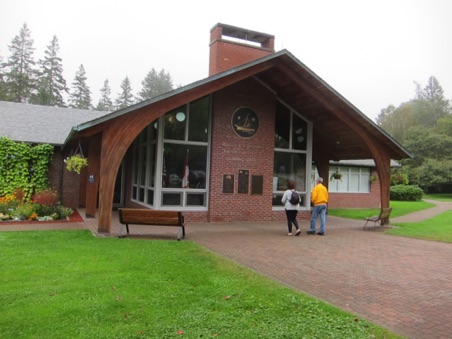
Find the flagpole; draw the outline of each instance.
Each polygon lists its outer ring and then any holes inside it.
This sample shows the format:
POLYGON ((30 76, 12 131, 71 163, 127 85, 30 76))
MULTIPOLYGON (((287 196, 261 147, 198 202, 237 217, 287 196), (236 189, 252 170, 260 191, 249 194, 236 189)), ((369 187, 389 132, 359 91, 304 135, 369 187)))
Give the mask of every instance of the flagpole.
POLYGON ((182 183, 182 188, 189 188, 189 149, 187 149, 186 157, 185 160, 184 165, 184 169, 182 183))

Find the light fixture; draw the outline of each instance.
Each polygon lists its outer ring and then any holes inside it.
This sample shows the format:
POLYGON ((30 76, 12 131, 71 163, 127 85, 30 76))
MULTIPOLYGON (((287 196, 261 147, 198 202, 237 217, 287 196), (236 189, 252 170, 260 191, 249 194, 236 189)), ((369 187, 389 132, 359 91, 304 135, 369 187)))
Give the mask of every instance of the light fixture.
POLYGON ((176 114, 176 118, 179 122, 183 122, 185 119, 185 113, 183 112, 179 112, 176 114))

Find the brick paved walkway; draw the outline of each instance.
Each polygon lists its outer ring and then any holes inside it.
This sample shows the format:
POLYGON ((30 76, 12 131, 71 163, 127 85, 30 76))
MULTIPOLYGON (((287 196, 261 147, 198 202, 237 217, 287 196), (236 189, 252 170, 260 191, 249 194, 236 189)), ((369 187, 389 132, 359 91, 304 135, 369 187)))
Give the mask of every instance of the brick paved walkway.
MULTIPOLYGON (((285 222, 251 223, 190 223, 187 227, 187 241, 193 241, 210 250, 297 290, 306 293, 410 338, 452 338, 452 244, 404 238, 384 234, 378 230, 362 231, 363 222, 344 219, 328 216, 326 236, 308 235, 303 231, 308 230, 308 221, 301 222, 303 233, 298 237, 288 237, 285 222)), ((177 228, 142 227, 131 227, 132 233, 167 239, 175 239, 177 228)), ((87 219, 84 223, 39 225, 39 229, 72 228, 89 228, 96 232, 97 219, 87 219)), ((31 225, 3 226, 0 230, 21 230, 30 229, 31 225)), ((118 223, 115 213, 111 236, 117 235, 118 223)))

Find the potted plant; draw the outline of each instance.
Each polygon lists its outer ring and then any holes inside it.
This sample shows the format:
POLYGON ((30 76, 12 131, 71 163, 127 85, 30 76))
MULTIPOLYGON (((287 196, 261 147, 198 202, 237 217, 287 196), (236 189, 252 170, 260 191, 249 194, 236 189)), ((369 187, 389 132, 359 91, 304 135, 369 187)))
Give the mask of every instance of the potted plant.
POLYGON ((335 172, 331 175, 330 181, 337 180, 341 180, 342 176, 341 172, 337 171, 335 172))
POLYGON ((68 171, 73 171, 77 173, 78 174, 80 174, 81 170, 88 165, 88 160, 85 158, 80 154, 75 154, 65 159, 64 162, 66 163, 66 167, 68 171))

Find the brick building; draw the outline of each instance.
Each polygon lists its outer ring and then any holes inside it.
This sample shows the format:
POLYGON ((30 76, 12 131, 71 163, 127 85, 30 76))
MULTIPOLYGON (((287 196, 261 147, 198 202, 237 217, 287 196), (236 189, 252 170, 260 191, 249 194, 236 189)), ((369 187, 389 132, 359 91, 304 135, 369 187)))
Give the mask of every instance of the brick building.
POLYGON ((387 207, 389 203, 389 185, 391 161, 410 157, 408 152, 312 71, 286 50, 274 52, 274 36, 224 24, 217 24, 211 29, 209 77, 162 95, 76 125, 66 143, 67 147, 80 143, 88 157, 89 167, 80 175, 79 190, 73 194, 79 197, 79 205, 85 206, 87 215, 98 217, 99 232, 110 232, 111 212, 115 206, 122 206, 157 209, 182 210, 187 220, 218 221, 284 220, 283 206, 280 201, 288 180, 294 180, 303 198, 300 216, 307 218, 309 214, 310 191, 316 176, 322 176, 330 187, 330 207, 387 207), (340 180, 330 179, 338 169, 342 176, 340 180))

